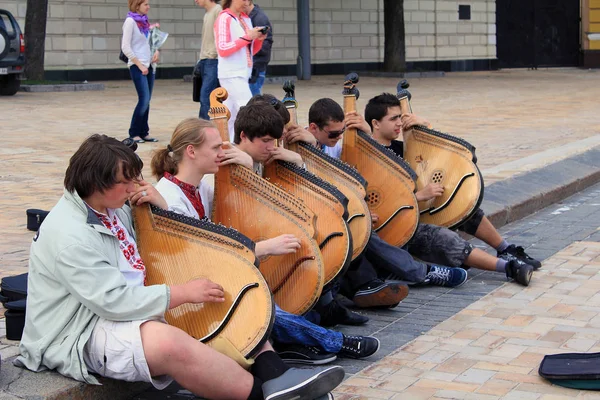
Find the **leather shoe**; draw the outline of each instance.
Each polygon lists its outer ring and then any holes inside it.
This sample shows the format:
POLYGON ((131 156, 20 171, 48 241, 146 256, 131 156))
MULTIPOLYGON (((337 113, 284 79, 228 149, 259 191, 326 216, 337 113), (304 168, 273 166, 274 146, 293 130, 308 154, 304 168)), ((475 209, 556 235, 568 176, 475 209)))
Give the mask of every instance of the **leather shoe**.
POLYGON ((334 326, 340 324, 354 326, 362 325, 368 322, 369 318, 355 312, 351 311, 342 305, 336 300, 334 300, 324 307, 316 310, 320 315, 320 325, 326 327, 334 326))
POLYGON ((362 286, 355 294, 352 300, 357 306, 362 308, 377 307, 394 307, 405 298, 407 297, 409 290, 407 285, 399 283, 384 282, 378 279, 376 279, 362 286))

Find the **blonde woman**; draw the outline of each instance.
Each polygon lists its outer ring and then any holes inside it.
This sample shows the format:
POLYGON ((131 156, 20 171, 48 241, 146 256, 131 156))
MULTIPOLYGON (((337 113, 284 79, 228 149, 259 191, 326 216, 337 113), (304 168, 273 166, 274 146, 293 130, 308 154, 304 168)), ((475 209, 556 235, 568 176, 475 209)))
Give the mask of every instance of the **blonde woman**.
POLYGON ((128 59, 128 67, 138 95, 138 102, 134 110, 129 130, 129 136, 138 143, 159 141, 149 136, 149 127, 148 122, 151 97, 154 83, 156 64, 159 58, 158 50, 151 54, 149 37, 151 28, 147 15, 150 9, 148 0, 128 0, 129 11, 123 25, 123 34, 121 46, 121 50, 128 59))

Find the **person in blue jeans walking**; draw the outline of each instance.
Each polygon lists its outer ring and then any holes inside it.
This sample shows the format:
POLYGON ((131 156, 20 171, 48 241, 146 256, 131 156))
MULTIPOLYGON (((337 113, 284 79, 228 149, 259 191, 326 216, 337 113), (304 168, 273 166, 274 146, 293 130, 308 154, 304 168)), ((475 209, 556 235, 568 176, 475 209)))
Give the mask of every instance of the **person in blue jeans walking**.
MULTIPOLYGON (((252 157, 234 146, 224 148, 219 132, 211 122, 194 118, 190 118, 181 122, 176 128, 168 145, 164 148, 155 151, 151 163, 152 172, 158 181, 155 187, 165 200, 169 210, 194 218, 203 218, 210 215, 214 193, 214 188, 202 181, 203 175, 216 173, 220 165, 239 164, 252 168, 253 164, 252 157)), ((309 364, 320 364, 332 361, 338 356, 356 358, 364 358, 372 355, 379 349, 379 341, 372 337, 350 336, 315 325, 303 317, 286 312, 277 307, 272 337, 276 343, 275 347, 281 358, 285 361, 309 364)), ((275 256, 294 252, 301 244, 293 235, 284 235, 258 242, 255 249, 257 257, 275 256)), ((254 114, 266 114, 260 110, 254 110, 254 114)), ((275 113, 276 118, 283 124, 279 115, 275 113)), ((271 106, 267 106, 267 110, 274 112, 271 106)), ((269 123, 261 125, 269 129, 269 123)))
POLYGON ((223 10, 218 0, 195 0, 195 3, 206 10, 203 20, 201 52, 199 59, 202 82, 200 93, 200 106, 199 117, 209 121, 208 111, 210 107, 209 100, 210 93, 219 86, 218 75, 217 77, 218 67, 218 56, 216 48, 214 32, 214 24, 219 14, 223 10))
POLYGON ((149 127, 148 122, 151 99, 155 76, 156 64, 159 59, 159 53, 157 49, 152 55, 149 41, 150 27, 147 15, 150 8, 148 0, 128 0, 129 11, 123 25, 123 34, 121 46, 121 50, 128 59, 128 67, 138 95, 138 102, 133 113, 128 136, 138 143, 159 141, 149 136, 149 127))
POLYGON ((253 67, 249 83, 252 96, 260 95, 265 81, 266 69, 271 57, 271 51, 273 40, 272 24, 267 16, 261 8, 251 0, 249 0, 246 12, 250 18, 253 26, 267 27, 267 36, 263 43, 261 50, 253 56, 253 67))

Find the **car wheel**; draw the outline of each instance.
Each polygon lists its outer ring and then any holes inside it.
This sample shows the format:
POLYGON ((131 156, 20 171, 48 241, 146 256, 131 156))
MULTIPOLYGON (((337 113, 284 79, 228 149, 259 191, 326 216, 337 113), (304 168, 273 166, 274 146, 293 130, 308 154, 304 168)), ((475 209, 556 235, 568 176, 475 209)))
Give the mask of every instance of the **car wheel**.
POLYGON ((10 43, 6 31, 2 28, 0 26, 0 60, 4 58, 9 51, 10 47, 10 43))
POLYGON ((4 76, 0 77, 0 96, 10 96, 15 95, 18 91, 20 87, 20 82, 18 74, 11 74, 4 76))

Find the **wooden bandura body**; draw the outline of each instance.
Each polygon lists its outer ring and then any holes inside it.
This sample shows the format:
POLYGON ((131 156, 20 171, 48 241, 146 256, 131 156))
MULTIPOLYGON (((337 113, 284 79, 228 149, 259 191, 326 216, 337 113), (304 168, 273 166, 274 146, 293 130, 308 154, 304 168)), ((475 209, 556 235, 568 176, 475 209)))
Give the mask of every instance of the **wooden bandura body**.
POLYGON ((265 166, 263 177, 270 182, 292 194, 303 201, 316 215, 315 226, 315 239, 319 246, 323 258, 325 281, 326 285, 350 264, 351 257, 351 237, 345 221, 348 214, 346 208, 347 198, 333 186, 307 171, 290 163, 278 161, 265 166))
MULTIPOLYGON (((330 156, 311 145, 304 142, 297 142, 292 144, 286 144, 285 147, 301 155, 306 165, 307 169, 320 178, 337 188, 348 199, 347 206, 348 216, 346 220, 351 234, 352 242, 352 260, 359 256, 365 249, 371 234, 371 222, 369 210, 365 201, 367 182, 354 168, 342 161, 330 156)), ((290 114, 290 124, 297 124, 297 103, 295 99, 294 86, 293 82, 286 81, 283 87, 286 94, 283 102, 290 114)))
MULTIPOLYGON (((304 202, 293 195, 272 184, 244 166, 233 164, 220 167, 215 177, 215 193, 211 219, 215 222, 238 229, 255 242, 273 238, 284 233, 291 234, 300 239, 301 247, 296 253, 278 256, 271 256, 261 260, 260 271, 265 278, 273 294, 276 304, 284 310, 296 314, 302 314, 308 311, 319 298, 325 281, 323 259, 315 238, 315 215, 304 202)), ((228 95, 222 87, 211 92, 211 108, 209 114, 219 130, 225 142, 229 137, 227 126, 228 110, 221 103, 228 95)))
POLYGON ((209 345, 217 336, 226 339, 246 358, 254 355, 268 338, 274 318, 274 306, 269 288, 263 277, 255 266, 254 243, 237 231, 213 224, 207 220, 198 220, 144 204, 133 208, 138 248, 147 270, 147 285, 159 284, 176 285, 198 278, 206 278, 223 286, 225 293, 225 303, 183 304, 166 312, 165 317, 168 323, 183 330, 195 338, 209 345))
MULTIPOLYGON (((483 178, 476 164, 475 147, 461 139, 438 131, 421 126, 415 126, 410 129, 403 131, 404 158, 410 165, 417 175, 417 190, 421 190, 431 183, 438 183, 444 186, 443 196, 419 203, 420 215, 420 222, 452 228, 458 227, 474 214, 480 205, 483 198, 484 187, 483 178)), ((402 114, 411 114, 410 102, 410 93, 405 89, 399 89, 397 95, 400 101, 402 114)))
MULTIPOLYGON (((355 167, 368 182, 367 191, 367 203, 371 212, 379 215, 379 221, 373 226, 378 235, 388 243, 400 247, 410 240, 416 229, 419 219, 418 205, 414 194, 416 186, 416 175, 407 163, 390 150, 378 143, 368 134, 352 129, 346 129, 343 139, 342 150, 342 160, 355 167)), ((351 74, 346 77, 344 93, 344 113, 356 111, 356 101, 358 92, 354 85, 358 80, 358 75, 351 74)))

